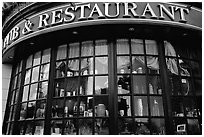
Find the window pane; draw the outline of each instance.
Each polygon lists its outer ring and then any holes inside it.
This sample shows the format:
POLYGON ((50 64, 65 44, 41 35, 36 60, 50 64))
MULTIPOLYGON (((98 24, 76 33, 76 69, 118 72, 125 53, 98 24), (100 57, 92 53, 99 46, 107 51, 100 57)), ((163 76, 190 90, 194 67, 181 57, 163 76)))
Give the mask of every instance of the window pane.
MULTIPOLYGON (((66 96, 74 96, 78 95, 78 91, 79 79, 78 77, 73 77, 75 78, 71 77, 73 78, 69 78, 67 79, 66 88, 66 96)), ((81 95, 84 94, 84 86, 83 89, 81 86, 80 88, 80 93, 81 95)), ((62 84, 63 85, 58 85, 60 86, 64 85, 62 84)), ((62 92, 62 89, 61 90, 62 92)))
POLYGON ((146 54, 153 55, 158 55, 157 44, 155 40, 145 40, 146 50, 146 54))
POLYGON ((131 87, 130 82, 131 80, 129 75, 121 75, 123 76, 118 76, 118 82, 117 80, 118 88, 118 94, 126 94, 130 93, 130 89, 131 87))
POLYGON ((93 54, 93 41, 84 41, 86 42, 82 42, 81 52, 81 56, 92 56, 93 54))
POLYGON ((117 54, 129 54, 129 46, 128 39, 119 39, 116 41, 117 45, 117 54))
POLYGON ((134 94, 147 94, 146 83, 146 77, 144 76, 134 75, 133 78, 133 90, 134 94))
POLYGON ((79 43, 72 43, 70 44, 69 45, 69 58, 79 57, 79 43))
POLYGON ((165 127, 165 123, 164 119, 153 118, 155 119, 151 119, 151 125, 152 131, 153 133, 151 134, 156 135, 165 135, 166 133, 165 127))
POLYGON ((128 56, 118 56, 117 59, 117 72, 122 74, 125 73, 130 73, 130 57, 128 56))
POLYGON ((188 134, 193 135, 200 135, 201 134, 199 124, 198 119, 187 119, 188 125, 188 134))
POLYGON ((32 83, 38 81, 39 73, 39 66, 34 68, 33 67, 32 73, 32 77, 31 81, 32 83))
POLYGON ((108 58, 106 57, 96 57, 95 60, 95 74, 108 74, 108 58))
POLYGON ((44 100, 40 100, 42 101, 37 101, 36 108, 36 118, 44 118, 45 117, 45 113, 46 101, 44 100))
POLYGON ((30 84, 30 81, 31 69, 30 69, 26 71, 26 73, 24 85, 28 84, 29 82, 30 84))
MULTIPOLYGON (((64 79, 56 81, 55 86, 55 91, 53 95, 55 97, 59 97, 62 96, 60 97, 64 96, 64 87, 65 89, 64 84, 64 79)), ((76 95, 76 92, 73 93, 76 95)))
POLYGON ((132 109, 131 103, 130 96, 118 96, 118 112, 119 116, 131 116, 131 107, 132 109))
POLYGON ((62 130, 63 124, 62 120, 54 120, 52 121, 51 122, 51 135, 62 135, 62 130))
POLYGON ((81 68, 82 74, 80 75, 92 75, 93 73, 93 58, 85 58, 81 60, 81 68))
POLYGON ((19 88, 21 83, 21 73, 18 74, 18 78, 17 87, 15 88, 19 88))
MULTIPOLYGON (((93 95, 93 77, 81 77, 81 81, 80 84, 81 82, 80 91, 79 90, 80 93, 78 94, 83 95, 93 95)), ((73 85, 75 85, 75 89, 77 89, 78 83, 77 85, 76 79, 74 82, 73 80, 73 85)))
POLYGON ((164 116, 163 106, 163 102, 161 97, 150 97, 150 101, 151 111, 151 115, 154 116, 164 116))
POLYGON ((26 68, 30 68, 32 65, 32 57, 34 56, 30 55, 27 60, 26 64, 26 68))
POLYGON ((142 56, 133 56, 132 59, 132 73, 135 74, 140 74, 145 73, 145 58, 142 56))
POLYGON ((15 95, 15 103, 17 103, 19 95, 19 89, 17 89, 15 95))
POLYGON ((159 62, 158 57, 150 56, 146 56, 147 63, 148 71, 150 74, 159 74, 159 68, 160 70, 159 66, 159 62))
POLYGON ((43 51, 42 62, 43 63, 51 62, 50 61, 50 49, 47 49, 43 51))
POLYGON ((79 135, 92 135, 93 133, 93 129, 92 131, 93 127, 93 122, 92 121, 94 120, 90 119, 79 119, 79 135))
POLYGON ((184 104, 186 112, 186 116, 189 117, 198 117, 197 110, 197 108, 194 100, 190 98, 184 98, 184 104))
POLYGON ((32 135, 34 123, 33 121, 28 121, 27 123, 26 121, 26 126, 25 131, 26 129, 25 135, 32 135))
POLYGON ((36 84, 32 84, 30 88, 29 100, 36 100, 38 87, 36 86, 38 86, 37 82, 36 84))
POLYGON ((149 84, 148 85, 149 89, 149 93, 152 94, 156 94, 161 95, 162 94, 161 81, 159 76, 149 76, 148 78, 149 84))
POLYGON ((173 120, 174 130, 176 135, 187 135, 187 134, 186 119, 182 118, 174 118, 173 120))
POLYGON ((95 94, 97 95, 104 94, 108 94, 108 76, 98 76, 96 77, 95 78, 95 94))
POLYGON ((65 72, 66 68, 66 62, 64 61, 60 61, 62 62, 56 62, 56 78, 65 77, 66 71, 65 72))
POLYGON ((146 118, 135 118, 135 124, 136 128, 134 132, 134 134, 139 135, 150 135, 150 128, 149 130, 150 126, 148 122, 149 120, 146 118))
POLYGON ((57 50, 57 60, 64 59, 67 57, 67 45, 61 45, 63 46, 59 46, 57 50))
POLYGON ((41 52, 37 52, 36 54, 35 52, 34 59, 33 66, 38 65, 40 64, 41 54, 41 52))
MULTIPOLYGON (((65 102, 64 115, 64 117, 71 117, 76 116, 75 108, 77 103, 77 98, 67 98, 65 102)), ((57 105, 53 106, 52 111, 52 116, 54 117, 58 116, 58 112, 59 112, 57 107, 55 106, 57 105)))
POLYGON ((137 39, 131 39, 131 42, 132 54, 144 54, 143 40, 137 39))
POLYGON ((135 116, 148 116, 148 108, 147 97, 141 96, 134 96, 134 110, 135 116))
POLYGON ((28 98, 29 86, 25 86, 23 91, 23 95, 22 102, 27 101, 28 98))
POLYGON ((55 118, 59 117, 63 117, 64 111, 64 107, 63 109, 64 102, 63 104, 64 100, 62 99, 56 99, 52 101, 52 117, 56 117, 55 118))
POLYGON ((22 120, 26 119, 26 115, 27 103, 25 103, 21 104, 20 118, 20 120, 22 120))
POLYGON ((171 44, 172 43, 170 43, 166 41, 164 41, 165 55, 166 56, 172 56, 176 57, 176 52, 174 48, 171 44))
POLYGON ((110 123, 109 119, 104 118, 102 119, 96 119, 95 124, 95 135, 109 135, 109 127, 110 123))
POLYGON ((182 98, 176 97, 172 97, 171 101, 172 103, 172 112, 174 117, 184 117, 184 115, 183 102, 182 98))
POLYGON ((133 132, 134 129, 134 125, 133 127, 134 123, 132 118, 124 118, 126 119, 119 118, 118 121, 118 125, 119 135, 129 135, 133 134, 134 130, 133 132))
POLYGON ((96 40, 95 44, 96 42, 95 51, 95 55, 107 55, 107 40, 96 40))
POLYGON ((43 135, 44 129, 44 121, 36 121, 35 124, 35 130, 34 135, 43 135))
MULTIPOLYGON (((64 135, 76 135, 76 120, 69 120, 65 121, 65 124, 64 135)), ((52 129, 51 128, 51 130, 52 130, 52 129)), ((51 132, 52 134, 52 131, 51 132)), ((54 134, 54 131, 53 132, 54 134)))
POLYGON ((38 95, 38 99, 45 98, 47 98, 48 86, 48 82, 47 81, 45 82, 40 82, 39 85, 38 95))
POLYGON ((202 96, 202 80, 200 80, 196 79, 195 81, 194 79, 194 85, 195 91, 197 96, 202 96))
POLYGON ((49 72, 50 64, 45 64, 47 65, 42 65, 41 67, 40 76, 40 80, 48 80, 49 74, 49 72))
POLYGON ((77 59, 71 59, 73 60, 69 60, 68 63, 68 68, 67 75, 68 77, 77 76, 79 75, 79 60, 77 59))

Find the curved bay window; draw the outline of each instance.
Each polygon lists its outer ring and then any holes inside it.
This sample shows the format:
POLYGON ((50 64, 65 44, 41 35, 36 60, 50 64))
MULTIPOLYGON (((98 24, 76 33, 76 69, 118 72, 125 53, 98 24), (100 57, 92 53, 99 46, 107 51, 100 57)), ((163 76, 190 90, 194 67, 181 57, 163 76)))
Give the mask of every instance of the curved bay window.
POLYGON ((199 63, 200 59, 196 55, 194 50, 180 50, 178 45, 173 46, 170 42, 164 41, 159 43, 155 40, 128 38, 108 40, 103 39, 69 43, 66 43, 55 48, 43 50, 30 55, 27 59, 19 62, 13 71, 11 84, 9 108, 10 113, 7 122, 7 134, 11 134, 15 133, 22 134, 32 134, 37 135, 44 134, 59 135, 95 135, 118 134, 122 135, 127 134, 154 134, 167 134, 168 124, 173 126, 174 134, 201 134, 201 99, 201 75, 199 63), (167 72, 167 79, 169 88, 166 92, 166 86, 162 79, 164 80, 163 71, 167 72), (171 114, 167 116, 167 103, 172 107, 171 114), (17 131, 13 132, 13 128, 14 123, 18 123, 17 131), (172 122, 167 124, 169 117, 172 117, 172 122), (170 98, 169 102, 165 100, 166 97, 170 98), (166 70, 162 66, 166 64, 166 70), (163 50, 158 46, 163 46, 163 50), (112 125, 117 125, 111 129, 112 125), (113 51, 109 50, 116 49, 113 51))

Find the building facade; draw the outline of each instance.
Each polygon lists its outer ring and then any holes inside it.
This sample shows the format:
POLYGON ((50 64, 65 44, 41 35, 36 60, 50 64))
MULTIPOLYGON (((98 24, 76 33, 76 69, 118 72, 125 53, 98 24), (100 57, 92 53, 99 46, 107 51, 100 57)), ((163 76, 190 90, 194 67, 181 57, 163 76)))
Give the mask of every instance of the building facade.
POLYGON ((6 18, 3 23, 3 66, 8 65, 6 73, 12 66, 11 75, 3 79, 10 79, 9 87, 1 92, 8 92, 2 130, 3 134, 38 135, 42 134, 49 135, 93 135, 117 135, 136 134, 155 135, 174 134, 181 135, 186 134, 191 135, 202 134, 202 53, 201 49, 202 41, 202 13, 201 9, 185 3, 127 2, 53 3, 36 3, 24 3, 24 7, 17 5, 14 9, 18 11, 6 18))

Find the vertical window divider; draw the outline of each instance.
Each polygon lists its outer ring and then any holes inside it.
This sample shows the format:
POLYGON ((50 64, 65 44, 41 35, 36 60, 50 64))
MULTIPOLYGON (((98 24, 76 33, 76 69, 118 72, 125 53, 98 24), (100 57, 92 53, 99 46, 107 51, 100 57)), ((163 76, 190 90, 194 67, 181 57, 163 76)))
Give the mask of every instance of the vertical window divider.
POLYGON ((96 44, 94 39, 93 44, 93 98, 92 102, 93 100, 92 104, 93 114, 93 119, 92 123, 93 123, 92 131, 94 131, 92 133, 94 136, 95 132, 95 120, 96 122, 95 113, 95 50, 96 44))
MULTIPOLYGON (((151 108, 150 97, 149 90, 148 81, 149 83, 148 79, 149 75, 148 76, 149 72, 148 74, 147 61, 146 47, 146 43, 144 38, 143 40, 143 44, 144 52, 145 66, 145 71, 146 71, 145 75, 146 85, 147 93, 147 97, 148 111, 148 122, 151 126, 151 116, 152 118, 151 113, 151 108)), ((150 134, 152 134, 152 130, 150 130, 150 134)))
POLYGON ((130 99, 131 103, 130 105, 131 113, 131 117, 133 118, 131 118, 133 121, 133 129, 137 129, 134 127, 136 127, 134 117, 134 93, 133 88, 134 90, 133 85, 133 75, 132 71, 133 73, 132 66, 132 48, 131 39, 132 38, 128 39, 129 47, 130 51, 129 49, 130 59, 130 83, 128 84, 132 84, 130 86, 130 95, 131 101, 130 99))

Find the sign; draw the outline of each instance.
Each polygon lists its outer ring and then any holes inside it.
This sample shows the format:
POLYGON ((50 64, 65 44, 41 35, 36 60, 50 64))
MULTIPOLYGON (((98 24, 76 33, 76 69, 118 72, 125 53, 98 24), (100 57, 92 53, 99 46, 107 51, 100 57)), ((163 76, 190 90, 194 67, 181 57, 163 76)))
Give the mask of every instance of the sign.
POLYGON ((56 7, 52 9, 34 15, 25 20, 22 21, 13 28, 7 35, 4 39, 3 44, 3 49, 5 49, 16 41, 29 35, 39 32, 43 30, 52 29, 60 25, 73 25, 73 23, 79 23, 77 22, 83 23, 96 21, 104 21, 108 20, 121 19, 135 21, 150 21, 148 22, 160 21, 162 25, 162 23, 169 23, 167 24, 175 23, 181 25, 185 25, 194 26, 201 29, 202 23, 202 15, 201 11, 197 10, 187 7, 179 5, 164 3, 152 3, 138 2, 140 3, 134 2, 117 2, 113 3, 105 2, 103 3, 83 3, 77 4, 73 6, 69 5, 65 5, 60 7, 56 7))

